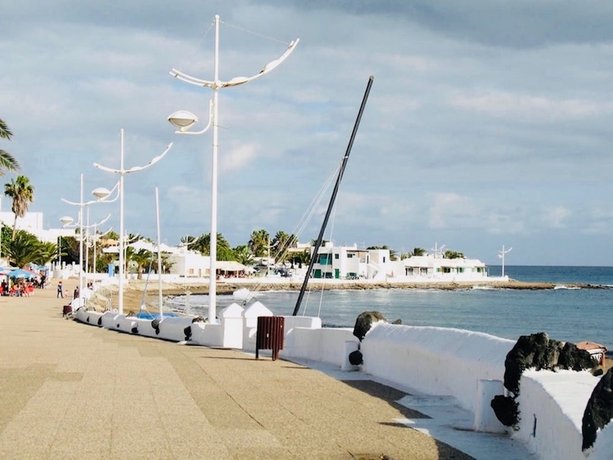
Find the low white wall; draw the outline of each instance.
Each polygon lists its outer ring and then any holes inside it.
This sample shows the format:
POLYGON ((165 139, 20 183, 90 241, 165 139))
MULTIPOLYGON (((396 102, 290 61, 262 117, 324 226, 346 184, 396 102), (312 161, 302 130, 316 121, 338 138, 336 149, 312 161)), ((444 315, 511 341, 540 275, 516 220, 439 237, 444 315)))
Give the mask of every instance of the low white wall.
MULTIPOLYGON (((578 372, 567 370, 560 370, 556 372, 528 370, 522 374, 520 385, 520 394, 518 398, 520 414, 519 430, 513 435, 528 445, 529 449, 542 458, 569 459, 585 459, 586 457, 582 452, 582 418, 588 401, 594 388, 599 380, 588 371, 578 372)), ((610 458, 613 454, 610 450, 605 458, 610 458)))
POLYGON ((503 380, 505 368, 504 361, 515 342, 486 334, 457 329, 430 327, 420 327, 380 323, 368 332, 362 343, 361 349, 364 360, 363 371, 404 387, 410 387, 427 394, 455 396, 461 406, 475 414, 478 405, 477 394, 479 380, 503 380))
MULTIPOLYGON (((492 394, 484 386, 498 385, 503 379, 505 358, 516 342, 486 334, 457 329, 395 325, 380 322, 367 333, 360 346, 364 361, 362 371, 403 388, 411 388, 430 395, 449 395, 455 397, 461 406, 476 415, 475 422, 486 430, 493 424, 482 419, 492 415, 487 413, 492 394)), ((585 453, 581 452, 582 439, 581 424, 586 404, 599 379, 588 372, 560 371, 555 372, 526 370, 521 377, 519 403, 520 417, 519 430, 513 435, 541 458, 602 460, 611 458, 613 443, 613 423, 609 423, 598 435, 594 448, 585 453)), ((309 360, 331 364, 345 370, 348 349, 347 342, 358 342, 350 328, 322 328, 320 319, 308 317, 285 317, 285 335, 281 357, 309 360)), ((73 315, 81 322, 130 333, 135 326, 141 335, 183 342, 185 326, 192 326, 192 343, 209 346, 220 346, 223 336, 222 324, 191 323, 191 317, 165 318, 160 323, 159 334, 155 333, 150 320, 139 320, 110 312, 100 313, 79 308, 73 315)), ((255 327, 244 327, 243 344, 255 345, 255 327)), ((253 317, 243 317, 243 324, 257 320, 256 312, 252 310, 253 317)), ((268 314, 261 307, 257 314, 268 314)))
POLYGON ((300 339, 297 332, 299 328, 314 329, 321 329, 321 319, 316 317, 296 316, 284 316, 284 345, 283 350, 279 353, 283 357, 299 357, 299 354, 304 352, 300 350, 307 350, 311 347, 305 344, 302 339, 300 339))
POLYGON ((220 323, 214 324, 199 322, 192 324, 192 342, 195 344, 207 346, 221 346, 222 342, 222 326, 220 323))
POLYGON ((609 422, 602 430, 597 433, 597 439, 589 458, 591 460, 610 460, 613 452, 613 422, 609 422))

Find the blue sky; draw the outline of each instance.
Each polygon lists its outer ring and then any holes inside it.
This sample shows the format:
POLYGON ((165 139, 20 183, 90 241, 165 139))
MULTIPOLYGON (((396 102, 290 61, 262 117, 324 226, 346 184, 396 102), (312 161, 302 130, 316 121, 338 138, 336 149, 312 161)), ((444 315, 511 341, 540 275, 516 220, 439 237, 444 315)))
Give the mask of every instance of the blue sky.
MULTIPOLYGON (((13 140, 0 146, 16 155, 37 190, 31 210, 45 212, 45 227, 58 227, 60 216, 77 212, 60 198, 78 201, 80 173, 84 173, 86 193, 100 186, 112 187, 117 178, 93 168, 93 162, 119 167, 119 128, 125 128, 125 166, 143 165, 174 141, 174 148, 157 166, 126 178, 126 231, 155 237, 154 186, 160 188, 163 241, 175 245, 182 235, 209 232, 211 136, 176 136, 165 118, 177 109, 188 109, 206 119, 210 92, 175 80, 167 73, 173 66, 204 79, 213 77, 213 15, 221 15, 221 79, 252 74, 283 52, 288 42, 300 36, 299 48, 279 68, 257 81, 220 92, 219 229, 232 245, 245 244, 253 229, 299 231, 303 215, 337 166, 345 149, 369 74, 376 78, 351 156, 327 238, 339 244, 386 245, 400 252, 437 243, 495 265, 501 246, 513 247, 506 264, 612 265, 613 258, 613 100, 613 5, 608 2, 513 2, 476 0, 463 2, 367 1, 147 1, 95 2, 24 0, 2 6, 0 114, 14 132, 13 140)), ((304 242, 316 237, 330 191, 299 235, 304 242)), ((92 220, 112 212, 111 225, 118 230, 117 203, 91 206, 92 220)), ((3 211, 11 204, 4 198, 3 211)))

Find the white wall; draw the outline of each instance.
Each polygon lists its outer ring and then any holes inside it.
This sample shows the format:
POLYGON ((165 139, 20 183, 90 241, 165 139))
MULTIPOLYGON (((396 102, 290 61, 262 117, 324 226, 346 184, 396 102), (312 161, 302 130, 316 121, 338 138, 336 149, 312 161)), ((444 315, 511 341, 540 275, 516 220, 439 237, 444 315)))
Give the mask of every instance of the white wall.
POLYGON ((560 370, 556 372, 528 370, 522 374, 520 385, 520 394, 518 399, 520 414, 519 429, 514 436, 527 444, 530 450, 542 458, 569 459, 586 459, 581 450, 582 442, 582 419, 586 405, 594 388, 599 380, 588 371, 578 372, 567 370, 560 370))
POLYGON ((450 328, 420 327, 380 323, 367 334, 362 343, 364 362, 363 370, 370 374, 382 377, 391 382, 429 394, 454 396, 463 407, 474 414, 477 406, 477 387, 479 379, 503 380, 505 358, 515 342, 486 334, 450 328))
MULTIPOLYGON (((488 408, 492 396, 483 391, 482 382, 494 383, 503 381, 505 357, 516 342, 485 334, 457 329, 396 325, 377 323, 368 333, 360 345, 364 360, 362 371, 404 389, 412 389, 431 395, 450 395, 479 419, 488 408)), ((519 402, 520 418, 519 429, 514 435, 541 458, 570 459, 584 459, 597 460, 610 459, 613 445, 613 423, 609 423, 598 435, 594 448, 585 454, 581 452, 581 422, 587 401, 599 379, 586 372, 560 371, 556 372, 527 370, 521 377, 519 402)), ((284 358, 310 360, 332 364, 345 369, 347 351, 357 342, 350 328, 322 328, 320 319, 308 317, 285 317, 285 345, 279 356, 284 358)), ((129 332, 137 325, 139 335, 143 335, 177 341, 184 340, 184 328, 192 323, 190 318, 167 318, 162 322, 159 336, 154 333, 150 320, 137 320, 112 312, 102 313, 90 312, 80 309, 75 314, 80 321, 97 326, 99 317, 103 327, 129 332)), ((219 347, 223 338, 222 325, 197 323, 192 326, 192 343, 219 347)), ((243 337, 247 349, 254 349, 255 329, 252 324, 256 317, 270 313, 262 304, 243 311, 243 328, 252 338, 243 337)))

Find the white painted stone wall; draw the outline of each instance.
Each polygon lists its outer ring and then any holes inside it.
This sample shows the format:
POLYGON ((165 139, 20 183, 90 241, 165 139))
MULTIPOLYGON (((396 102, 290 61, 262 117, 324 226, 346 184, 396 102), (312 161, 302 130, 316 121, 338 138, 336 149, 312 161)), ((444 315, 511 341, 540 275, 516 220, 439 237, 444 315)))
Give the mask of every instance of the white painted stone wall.
POLYGON ((503 380, 505 357, 516 342, 486 334, 458 329, 396 325, 381 323, 369 331, 363 340, 361 349, 364 357, 363 371, 385 379, 396 384, 429 394, 454 396, 461 406, 475 414, 479 402, 477 398, 479 380, 503 380))
MULTIPOLYGON (((529 449, 542 458, 563 459, 585 459, 586 457, 581 450, 582 442, 582 419, 586 405, 599 379, 587 371, 578 372, 567 370, 560 370, 556 372, 528 370, 522 374, 520 385, 520 394, 518 398, 520 414, 519 430, 513 435, 528 445, 529 449)), ((609 459, 613 457, 613 452, 609 451, 609 459)))
MULTIPOLYGON (((464 407, 480 418, 486 411, 491 395, 483 391, 483 382, 503 381, 505 357, 516 342, 486 334, 456 329, 397 325, 378 323, 366 336, 361 344, 364 361, 362 371, 404 389, 411 389, 433 395, 451 395, 464 407)), ((587 401, 599 379, 588 372, 560 371, 556 372, 527 370, 521 377, 519 403, 521 420, 515 437, 525 443, 539 458, 609 460, 613 451, 613 424, 609 423, 598 435, 595 445, 589 452, 581 453, 581 422, 587 401)), ((356 347, 347 347, 347 342, 358 342, 350 328, 322 328, 320 319, 307 317, 285 317, 285 345, 280 354, 284 358, 309 360, 336 365, 342 369, 346 368, 347 351, 356 347)), ((81 322, 104 327, 129 333, 136 326, 140 335, 179 341, 184 340, 184 327, 192 325, 192 343, 218 347, 225 338, 222 324, 191 323, 191 318, 164 318, 160 328, 160 334, 155 334, 150 320, 137 320, 113 312, 99 313, 78 309, 74 316, 81 322)), ((250 311, 245 310, 241 326, 248 337, 243 336, 243 343, 254 347, 257 316, 273 314, 260 304, 250 311)))

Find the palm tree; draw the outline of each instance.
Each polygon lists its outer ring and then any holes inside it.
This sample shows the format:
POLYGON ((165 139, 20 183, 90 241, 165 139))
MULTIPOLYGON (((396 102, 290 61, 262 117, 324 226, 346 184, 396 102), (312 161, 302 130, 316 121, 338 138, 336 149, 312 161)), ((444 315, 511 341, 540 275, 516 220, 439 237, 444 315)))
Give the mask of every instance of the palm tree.
MULTIPOLYGON (((17 161, 11 154, 7 152, 0 148, 0 175, 2 175, 7 171, 16 171, 21 167, 17 161)), ((0 119, 0 138, 10 140, 13 134, 8 127, 4 120, 0 119)))
POLYGON ((464 254, 462 252, 451 250, 446 250, 444 254, 444 258, 447 259, 451 259, 464 258, 464 254))
MULTIPOLYGON (((222 261, 235 260, 234 252, 225 238, 221 233, 217 233, 217 260, 222 261)), ((191 249, 199 252, 204 255, 210 255, 210 233, 200 235, 197 239, 190 239, 189 245, 191 249)))
POLYGON ((275 248, 275 262, 284 262, 287 258, 288 249, 291 247, 296 247, 298 240, 295 234, 291 234, 291 235, 283 231, 278 231, 272 241, 271 246, 275 248))
POLYGON ((57 246, 53 243, 44 243, 38 240, 35 236, 28 232, 23 230, 18 230, 13 239, 9 241, 5 248, 5 254, 7 258, 13 266, 23 267, 29 263, 33 263, 41 265, 45 264, 55 257, 57 250, 57 246))
POLYGON ((254 263, 253 255, 247 245, 240 245, 232 249, 234 253, 237 262, 242 264, 248 266, 254 263))
POLYGON ((19 175, 16 179, 12 179, 10 183, 5 184, 5 195, 12 199, 12 205, 11 209, 15 216, 13 228, 13 238, 15 235, 17 218, 25 216, 26 213, 29 206, 32 202, 34 198, 34 188, 27 177, 19 175))
POLYGON ((418 247, 415 247, 410 255, 411 256, 422 256, 426 255, 426 250, 422 248, 418 247))
POLYGON ((263 257, 268 255, 269 234, 264 228, 259 230, 254 230, 251 234, 251 236, 248 244, 249 248, 255 257, 263 257))

